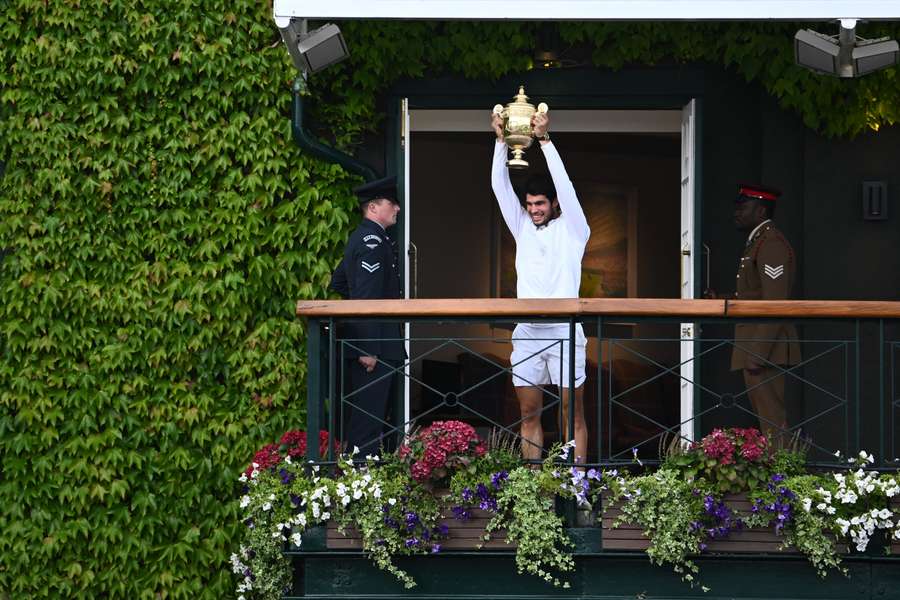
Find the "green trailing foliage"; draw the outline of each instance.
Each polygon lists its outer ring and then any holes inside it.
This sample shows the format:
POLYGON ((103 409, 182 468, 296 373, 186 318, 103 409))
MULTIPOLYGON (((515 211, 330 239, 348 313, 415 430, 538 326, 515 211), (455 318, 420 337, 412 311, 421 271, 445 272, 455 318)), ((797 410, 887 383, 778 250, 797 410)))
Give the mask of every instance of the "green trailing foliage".
MULTIPOLYGON (((325 297, 329 274, 357 217, 350 189, 359 179, 298 151, 289 138, 290 85, 296 75, 273 24, 269 2, 144 1, 52 2, 13 0, 0 7, 0 219, 0 458, 3 467, 0 482, 0 598, 220 598, 234 593, 226 561, 236 545, 240 525, 233 502, 238 472, 259 445, 303 424, 306 368, 303 325, 292 314, 296 299, 325 297)), ((687 24, 569 24, 557 25, 564 43, 590 46, 597 66, 701 60, 725 65, 760 83, 811 126, 831 135, 847 135, 895 122, 900 104, 895 70, 850 82, 814 77, 789 65, 791 27, 785 25, 687 24)), ((529 68, 541 25, 514 23, 347 23, 341 24, 352 49, 351 59, 312 78, 312 128, 325 140, 349 151, 380 121, 379 95, 396 80, 448 73, 490 79, 529 68)))

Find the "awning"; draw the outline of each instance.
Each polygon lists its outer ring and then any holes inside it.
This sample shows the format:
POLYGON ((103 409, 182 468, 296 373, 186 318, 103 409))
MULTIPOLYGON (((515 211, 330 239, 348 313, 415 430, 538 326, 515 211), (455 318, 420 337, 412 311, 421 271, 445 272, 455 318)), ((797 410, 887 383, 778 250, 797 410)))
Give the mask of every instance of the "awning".
POLYGON ((869 20, 900 20, 900 0, 274 0, 273 13, 277 24, 284 27, 289 18, 332 19, 472 20, 549 21, 582 20, 663 21, 705 20, 717 21, 732 20, 828 21, 840 18, 853 18, 869 20))

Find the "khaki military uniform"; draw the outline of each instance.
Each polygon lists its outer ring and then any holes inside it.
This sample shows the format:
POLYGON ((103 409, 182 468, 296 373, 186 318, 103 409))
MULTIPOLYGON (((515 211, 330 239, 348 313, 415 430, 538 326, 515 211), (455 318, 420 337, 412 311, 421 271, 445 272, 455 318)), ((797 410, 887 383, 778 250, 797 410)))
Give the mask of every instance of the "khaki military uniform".
MULTIPOLYGON (((760 420, 761 430, 773 436, 787 427, 784 397, 784 377, 774 365, 788 366, 797 364, 802 360, 795 325, 784 322, 738 324, 735 329, 735 347, 732 355, 731 370, 743 370, 749 397, 754 410, 760 420), (761 367, 758 373, 751 373, 745 369, 761 367)), ((782 300, 790 298, 796 275, 796 257, 790 244, 772 222, 768 221, 759 227, 747 242, 737 273, 735 300, 782 300)))

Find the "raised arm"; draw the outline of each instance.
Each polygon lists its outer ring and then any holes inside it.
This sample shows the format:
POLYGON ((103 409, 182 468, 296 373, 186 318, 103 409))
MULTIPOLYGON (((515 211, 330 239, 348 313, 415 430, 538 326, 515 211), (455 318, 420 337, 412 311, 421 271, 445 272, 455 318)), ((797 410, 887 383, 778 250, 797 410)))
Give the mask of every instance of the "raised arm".
POLYGON ((507 157, 507 146, 502 137, 502 124, 497 123, 498 115, 493 115, 492 125, 497 135, 497 141, 495 145, 492 167, 492 188, 504 220, 513 236, 516 240, 520 230, 525 213, 513 188, 506 163, 507 157))
MULTIPOLYGON (((572 183, 566 171, 561 158, 554 145, 547 139, 541 139, 540 143, 557 193, 557 197, 562 213, 560 217, 566 225, 572 235, 578 239, 586 242, 590 235, 590 229, 572 183)), ((535 113, 532 122, 535 136, 540 139, 549 131, 549 116, 545 113, 535 113)))
POLYGON ((556 191, 561 213, 560 217, 565 223, 571 234, 586 242, 590 235, 590 229, 572 183, 566 171, 561 158, 552 142, 542 140, 541 145, 556 191))

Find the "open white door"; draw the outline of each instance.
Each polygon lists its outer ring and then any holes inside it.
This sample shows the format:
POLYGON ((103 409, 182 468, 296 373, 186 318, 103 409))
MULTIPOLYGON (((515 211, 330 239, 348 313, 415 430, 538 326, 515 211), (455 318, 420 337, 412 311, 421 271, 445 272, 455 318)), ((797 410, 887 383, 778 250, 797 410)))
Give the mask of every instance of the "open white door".
MULTIPOLYGON (((415 266, 417 259, 414 245, 410 239, 411 204, 410 183, 410 137, 408 99, 402 98, 399 109, 400 139, 402 155, 400 166, 401 172, 398 177, 402 190, 403 203, 401 207, 404 213, 403 221, 404 229, 403 241, 406 247, 399 250, 406 252, 404 263, 404 298, 415 298, 415 291, 412 286, 416 286, 415 275, 415 266)), ((404 370, 404 396, 403 423, 410 423, 410 368, 408 363, 404 370)), ((411 330, 410 323, 406 322, 404 326, 405 348, 407 356, 411 356, 410 339, 411 330)))
MULTIPOLYGON (((693 254, 694 235, 695 164, 696 101, 692 100, 682 109, 681 130, 681 226, 680 245, 681 299, 694 299, 695 274, 693 254)), ((694 440, 694 388, 693 384, 696 366, 694 358, 694 336, 696 328, 694 323, 682 323, 680 329, 681 340, 680 347, 680 408, 681 436, 688 440, 694 440)))

